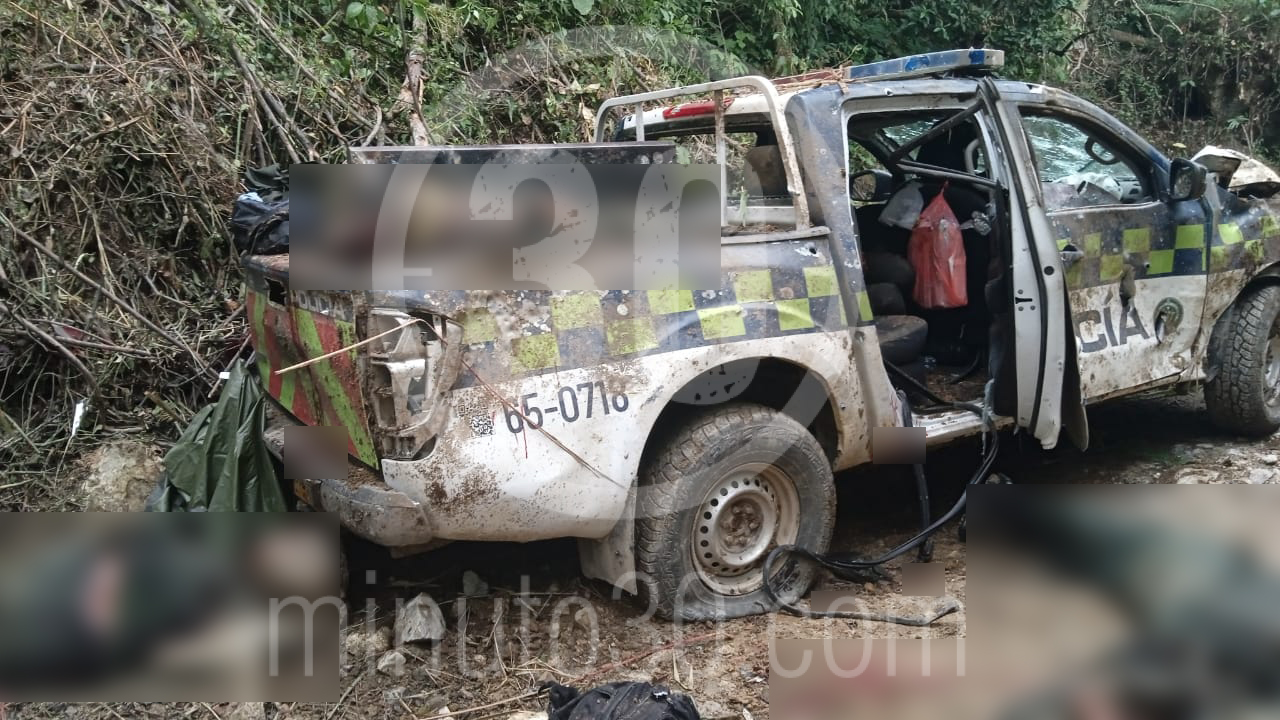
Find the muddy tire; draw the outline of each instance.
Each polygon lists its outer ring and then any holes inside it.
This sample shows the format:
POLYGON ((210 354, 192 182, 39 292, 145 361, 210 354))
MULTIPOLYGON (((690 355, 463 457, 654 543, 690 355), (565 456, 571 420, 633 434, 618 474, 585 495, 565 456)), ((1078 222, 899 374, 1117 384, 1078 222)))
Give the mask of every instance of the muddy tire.
MULTIPOLYGON (((770 550, 780 544, 797 544, 823 553, 827 549, 835 520, 835 495, 831 464, 817 440, 798 422, 778 411, 757 404, 735 403, 696 416, 654 451, 641 472, 637 499, 636 556, 641 596, 661 617, 691 620, 721 619, 761 613, 773 608, 763 586, 762 562, 770 550)), ((792 561, 775 570, 774 588, 790 602, 802 596, 814 581, 815 569, 792 561)))
POLYGON ((1215 329, 1210 348, 1210 367, 1215 368, 1205 386, 1205 400, 1212 421, 1221 428, 1230 432, 1253 436, 1267 436, 1280 429, 1280 286, 1266 286, 1245 293, 1220 321, 1215 329))

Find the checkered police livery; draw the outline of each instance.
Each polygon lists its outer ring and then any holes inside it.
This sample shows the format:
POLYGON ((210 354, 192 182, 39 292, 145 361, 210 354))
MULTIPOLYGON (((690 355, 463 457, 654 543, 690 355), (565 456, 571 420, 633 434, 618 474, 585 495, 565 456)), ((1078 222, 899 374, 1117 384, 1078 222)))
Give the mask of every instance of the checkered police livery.
MULTIPOLYGON (((460 320, 464 327, 465 359, 475 372, 462 372, 456 387, 478 384, 477 376, 488 381, 520 377, 552 370, 588 367, 599 363, 658 354, 702 346, 773 337, 844 330, 851 323, 840 299, 836 269, 826 254, 824 240, 817 238, 725 247, 726 266, 739 268, 724 271, 720 288, 700 290, 518 292, 518 307, 512 307, 509 294, 494 294, 489 307, 464 306, 460 320)), ((866 292, 858 292, 857 318, 864 324, 873 320, 866 292)))
POLYGON ((1120 281, 1127 265, 1135 269, 1135 280, 1222 272, 1256 266, 1265 258, 1280 255, 1280 224, 1275 217, 1256 208, 1245 215, 1237 215, 1233 221, 1216 225, 1206 257, 1205 224, 1177 225, 1171 237, 1150 226, 1123 228, 1090 227, 1086 222, 1053 222, 1060 250, 1075 250, 1082 255, 1066 267, 1067 286, 1072 289, 1095 287, 1120 281))

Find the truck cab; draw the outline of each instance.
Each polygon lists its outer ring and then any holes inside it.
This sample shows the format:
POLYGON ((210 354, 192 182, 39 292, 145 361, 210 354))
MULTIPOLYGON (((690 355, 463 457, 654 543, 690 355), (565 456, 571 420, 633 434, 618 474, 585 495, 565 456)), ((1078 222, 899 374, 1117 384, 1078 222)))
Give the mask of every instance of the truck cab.
MULTIPOLYGON (((1152 388, 1204 385, 1213 417, 1235 432, 1263 433, 1280 427, 1280 278, 1280 207, 1187 160, 1170 160, 1114 118, 1084 100, 1041 85, 997 79, 1000 50, 958 50, 776 79, 743 77, 610 99, 598 110, 592 153, 635 146, 653 163, 713 162, 722 171, 721 287, 700 291, 322 292, 289 290, 287 256, 246 258, 248 305, 261 376, 285 421, 346 427, 353 473, 297 483, 304 502, 338 513, 352 532, 405 553, 450 540, 524 541, 576 536, 584 573, 643 596, 659 614, 695 619, 768 611, 762 564, 770 549, 784 543, 825 551, 835 520, 835 472, 871 461, 877 429, 915 426, 930 446, 998 427, 1013 427, 1052 448, 1063 432, 1083 448, 1089 442, 1085 404, 1152 388), (915 213, 941 195, 960 223, 966 262, 966 306, 931 310, 913 301, 914 269, 905 255, 915 213), (348 348, 282 377, 281 368, 348 348)), ((813 570, 788 562, 772 581, 780 598, 798 598, 813 580, 813 570)), ((355 150, 355 161, 412 163, 420 148, 355 150)))

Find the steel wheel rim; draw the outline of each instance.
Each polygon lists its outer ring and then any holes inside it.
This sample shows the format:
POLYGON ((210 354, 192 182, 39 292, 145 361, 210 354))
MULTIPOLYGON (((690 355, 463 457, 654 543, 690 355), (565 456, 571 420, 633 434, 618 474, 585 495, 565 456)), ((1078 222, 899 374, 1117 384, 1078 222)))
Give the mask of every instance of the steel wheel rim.
POLYGON ((1273 323, 1266 347, 1264 358, 1264 384, 1265 399, 1268 406, 1280 405, 1280 319, 1273 323))
POLYGON ((794 543, 798 535, 799 501, 794 481, 781 469, 766 463, 749 463, 737 467, 725 474, 708 492, 699 506, 693 529, 692 547, 695 568, 700 579, 708 588, 722 595, 736 596, 753 592, 763 585, 763 560, 776 545, 794 543))

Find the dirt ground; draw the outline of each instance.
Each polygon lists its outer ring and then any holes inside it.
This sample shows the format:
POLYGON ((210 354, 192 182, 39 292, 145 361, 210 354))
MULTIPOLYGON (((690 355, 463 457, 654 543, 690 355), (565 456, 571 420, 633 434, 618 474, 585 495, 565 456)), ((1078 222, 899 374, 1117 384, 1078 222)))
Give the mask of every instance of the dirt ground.
MULTIPOLYGON (((648 618, 638 604, 578 575, 573 542, 550 542, 525 545, 453 545, 425 558, 383 566, 406 597, 424 590, 442 603, 450 633, 436 656, 409 657, 405 677, 395 679, 373 672, 349 681, 355 688, 335 717, 429 717, 447 708, 453 712, 519 697, 545 680, 588 686, 619 680, 652 680, 693 696, 704 718, 769 718, 768 645, 771 638, 844 637, 964 637, 965 613, 950 614, 928 629, 861 621, 804 619, 783 615, 678 626, 648 618), (489 586, 484 596, 458 600, 468 570, 489 586), (522 576, 527 577, 528 596, 520 596, 522 576)), ((1091 447, 1088 453, 1065 447, 1045 452, 1021 437, 1007 436, 996 469, 1019 483, 1211 484, 1280 482, 1280 437, 1252 442, 1222 435, 1210 425, 1199 394, 1182 397, 1140 398, 1117 401, 1090 409, 1091 447)), ((909 537, 916 525, 913 484, 905 469, 878 469, 851 471, 840 476, 840 514, 833 549, 874 555, 909 537)), ((882 577, 869 576, 859 584, 825 578, 820 589, 850 589, 870 610, 915 614, 934 606, 936 599, 901 597, 897 567, 915 558, 912 554, 890 564, 882 577)), ((951 507, 979 458, 980 446, 974 441, 932 452, 928 468, 935 516, 951 507)), ((934 560, 946 566, 946 594, 965 602, 965 549, 953 528, 938 534, 934 560)), ((541 698, 526 698, 461 716, 470 720, 546 709, 541 698)), ((376 606, 384 623, 393 611, 384 596, 376 606)), ((311 716, 311 710, 281 708, 283 717, 311 716)), ((362 661, 355 659, 350 668, 357 673, 362 661)))
MULTIPOLYGON (((620 680, 651 680, 692 696, 704 718, 769 718, 768 650, 770 638, 856 637, 964 637, 967 624, 962 610, 925 629, 864 621, 804 619, 782 615, 682 625, 651 619, 636 602, 578 574, 575 544, 569 540, 524 545, 458 543, 419 557, 395 561, 376 551, 356 552, 352 559, 351 612, 355 622, 371 616, 378 630, 348 634, 340 705, 276 704, 223 705, 33 706, 10 708, 15 717, 204 717, 217 720, 385 718, 436 718, 450 712, 462 720, 519 717, 545 710, 545 700, 533 693, 546 680, 585 687, 620 680), (441 608, 448 628, 441 644, 404 646, 404 673, 396 677, 375 667, 385 651, 397 603, 421 592, 429 593, 441 608), (365 592, 360 582, 373 579, 375 591, 365 592)), ((1125 399, 1090 409, 1091 448, 1086 454, 1069 447, 1045 452, 1019 436, 1006 436, 996 469, 1018 483, 1223 484, 1280 482, 1280 437, 1250 442, 1222 435, 1210 425, 1197 396, 1125 399)), ((856 470, 840 476, 840 512, 833 549, 873 555, 909 537, 917 524, 913 483, 907 469, 856 470)), ((915 614, 934 606, 936 599, 902 597, 898 569, 912 554, 857 582, 823 579, 820 589, 844 589, 865 602, 865 610, 915 614)), ((928 469, 935 516, 950 508, 979 459, 979 444, 966 442, 931 453, 928 469)), ((938 535, 934 560, 945 565, 947 595, 965 602, 965 549, 953 527, 938 535)))

